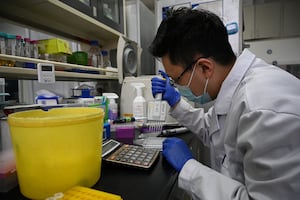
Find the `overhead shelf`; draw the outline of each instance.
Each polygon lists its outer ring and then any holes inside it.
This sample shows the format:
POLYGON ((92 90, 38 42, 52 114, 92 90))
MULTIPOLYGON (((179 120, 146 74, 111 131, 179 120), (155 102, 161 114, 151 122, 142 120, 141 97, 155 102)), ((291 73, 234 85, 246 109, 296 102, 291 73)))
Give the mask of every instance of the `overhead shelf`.
POLYGON ((61 2, 57 0, 10 0, 2 3, 0 7, 0 16, 29 26, 61 35, 63 35, 77 39, 92 40, 98 40, 104 45, 111 43, 113 41, 117 41, 122 34, 117 31, 98 21, 61 2))

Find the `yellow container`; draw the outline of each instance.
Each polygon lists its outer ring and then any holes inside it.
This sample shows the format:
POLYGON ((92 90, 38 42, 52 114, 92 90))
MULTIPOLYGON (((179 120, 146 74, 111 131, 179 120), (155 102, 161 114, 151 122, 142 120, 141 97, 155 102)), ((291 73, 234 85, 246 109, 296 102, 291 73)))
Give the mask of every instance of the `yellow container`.
POLYGON ((53 39, 39 40, 38 45, 39 53, 43 54, 47 53, 48 54, 57 54, 61 53, 66 54, 72 54, 72 52, 68 41, 62 39, 56 38, 51 38, 53 39))
POLYGON ((86 107, 76 108, 72 108, 55 108, 48 111, 37 110, 33 110, 14 113, 9 115, 8 121, 12 138, 13 147, 15 154, 17 174, 21 192, 23 195, 31 199, 44 199, 56 193, 65 191, 76 185, 91 187, 100 179, 101 165, 102 140, 104 111, 100 108, 92 108, 86 107))

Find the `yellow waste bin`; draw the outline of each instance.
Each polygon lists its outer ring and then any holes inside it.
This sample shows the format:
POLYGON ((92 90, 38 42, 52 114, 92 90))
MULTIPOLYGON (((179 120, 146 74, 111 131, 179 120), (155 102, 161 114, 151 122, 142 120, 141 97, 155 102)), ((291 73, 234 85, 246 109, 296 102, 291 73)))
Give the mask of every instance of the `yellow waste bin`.
POLYGON ((31 199, 44 199, 58 192, 62 192, 76 185, 91 187, 100 179, 101 167, 102 137, 103 129, 103 121, 104 111, 100 108, 77 107, 79 108, 71 107, 73 108, 54 108, 47 111, 39 110, 33 110, 14 113, 9 115, 8 119, 16 162, 16 167, 20 189, 22 194, 31 199))

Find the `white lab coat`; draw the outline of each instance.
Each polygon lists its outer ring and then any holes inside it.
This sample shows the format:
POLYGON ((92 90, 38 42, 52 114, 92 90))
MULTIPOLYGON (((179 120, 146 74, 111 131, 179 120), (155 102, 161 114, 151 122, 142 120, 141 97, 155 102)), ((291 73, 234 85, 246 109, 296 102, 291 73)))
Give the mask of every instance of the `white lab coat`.
POLYGON ((180 172, 178 184, 192 195, 194 199, 209 200, 225 200, 229 199, 240 200, 254 199, 259 200, 289 200, 300 199, 300 80, 288 73, 257 58, 249 50, 244 50, 237 60, 234 66, 222 85, 213 107, 206 113, 201 109, 195 109, 183 100, 171 111, 171 115, 187 127, 201 139, 205 145, 210 146, 212 167, 207 167, 193 159, 188 161, 180 172))

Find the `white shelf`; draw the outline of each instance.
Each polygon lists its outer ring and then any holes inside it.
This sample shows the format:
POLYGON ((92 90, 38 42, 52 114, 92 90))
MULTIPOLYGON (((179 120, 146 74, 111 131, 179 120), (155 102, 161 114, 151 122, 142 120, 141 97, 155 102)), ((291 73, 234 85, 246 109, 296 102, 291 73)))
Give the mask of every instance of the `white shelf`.
MULTIPOLYGON (((104 46, 117 46, 118 40, 123 34, 92 18, 65 4, 58 0, 10 0, 1 3, 0 10, 0 17, 22 24, 52 33, 69 37, 78 40, 98 40, 104 46)), ((53 63, 56 69, 56 80, 63 80, 118 80, 117 73, 118 72, 114 71, 96 68, 89 66, 78 65, 35 59, 0 54, 0 59, 23 62, 38 63, 53 63), (111 76, 93 73, 91 72, 83 73, 60 71, 63 70, 67 70, 69 69, 86 70, 90 71, 109 72, 113 72, 115 76, 111 76)), ((31 69, 16 67, 10 67, 0 66, 0 77, 6 77, 22 79, 37 79, 37 74, 35 69, 31 69)))
MULTIPOLYGON (((8 55, 0 54, 0 60, 9 60, 23 62, 36 63, 34 64, 41 63, 49 63, 54 64, 56 70, 55 74, 57 80, 100 80, 106 79, 109 80, 116 80, 118 79, 116 71, 99 68, 97 68, 90 66, 85 66, 73 64, 64 63, 52 61, 37 59, 22 57, 8 55), (64 71, 57 71, 62 70, 74 69, 90 71, 108 72, 116 74, 115 76, 111 76, 99 74, 85 73, 70 72, 64 71)), ((8 78, 12 77, 20 79, 37 79, 37 73, 36 69, 31 69, 18 67, 14 67, 0 66, 0 77, 8 78)))

